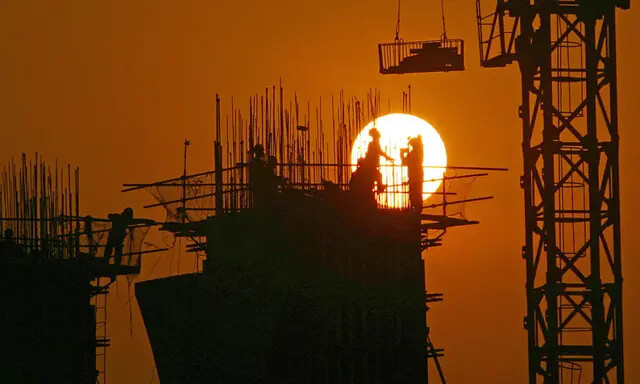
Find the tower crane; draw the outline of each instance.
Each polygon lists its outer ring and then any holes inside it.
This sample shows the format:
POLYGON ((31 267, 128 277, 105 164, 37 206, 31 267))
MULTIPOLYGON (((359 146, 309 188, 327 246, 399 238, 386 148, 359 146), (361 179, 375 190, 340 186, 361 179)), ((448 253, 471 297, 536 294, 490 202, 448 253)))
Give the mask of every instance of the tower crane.
POLYGON ((615 17, 617 9, 630 9, 630 0, 498 0, 492 13, 484 15, 480 0, 476 0, 481 63, 482 67, 501 67, 517 62, 521 75, 521 103, 518 110, 522 123, 523 174, 520 183, 524 191, 525 243, 521 252, 526 264, 527 312, 523 322, 528 335, 529 383, 576 383, 581 379, 593 383, 624 383, 619 182, 619 152, 615 17))
MULTIPOLYGON (((544 383, 624 383, 619 165, 618 105, 616 63, 616 11, 630 9, 630 0, 497 0, 486 14, 481 0, 476 0, 477 23, 481 66, 491 69, 517 63, 521 74, 521 101, 518 112, 522 125, 523 174, 520 181, 524 194, 525 224, 525 242, 521 252, 526 264, 527 311, 523 322, 527 335, 529 361, 528 380, 529 384, 544 383)), ((378 45, 381 73, 410 73, 454 70, 436 65, 446 46, 428 54, 410 46, 396 36, 394 43, 378 45), (415 56, 419 56, 423 66, 411 67, 408 63, 420 61, 415 56)))

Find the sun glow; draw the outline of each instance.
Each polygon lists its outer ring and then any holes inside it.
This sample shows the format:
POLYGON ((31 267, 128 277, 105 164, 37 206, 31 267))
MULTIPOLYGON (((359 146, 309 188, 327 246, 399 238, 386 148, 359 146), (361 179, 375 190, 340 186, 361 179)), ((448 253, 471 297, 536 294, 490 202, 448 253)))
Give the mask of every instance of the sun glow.
MULTIPOLYGON (((358 135, 352 147, 351 154, 351 163, 356 165, 359 158, 364 157, 369 143, 372 141, 369 131, 373 127, 377 128, 381 135, 380 141, 381 147, 385 153, 394 159, 393 164, 381 156, 380 161, 380 172, 382 176, 383 183, 388 186, 386 192, 377 196, 378 202, 388 207, 405 207, 409 204, 406 184, 408 180, 407 167, 402 166, 400 149, 408 147, 408 139, 421 135, 424 147, 424 154, 423 163, 424 169, 423 200, 427 199, 439 188, 447 163, 446 149, 440 136, 434 127, 420 118, 409 114, 394 113, 382 116, 366 125, 358 135)), ((354 165, 353 170, 357 169, 354 165)))

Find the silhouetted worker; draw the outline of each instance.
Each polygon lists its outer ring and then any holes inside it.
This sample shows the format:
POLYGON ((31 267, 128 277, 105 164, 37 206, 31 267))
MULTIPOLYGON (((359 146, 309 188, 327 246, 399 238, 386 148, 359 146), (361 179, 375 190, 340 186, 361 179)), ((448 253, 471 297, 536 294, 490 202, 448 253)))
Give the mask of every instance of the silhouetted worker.
POLYGON ((2 241, 0 244, 0 256, 4 257, 15 256, 19 256, 19 251, 18 246, 15 242, 13 237, 14 235, 12 228, 7 228, 4 232, 2 241))
POLYGON ((253 198, 253 206, 256 208, 262 208, 266 206, 268 201, 272 198, 277 188, 277 179, 275 173, 276 162, 274 157, 269 159, 269 163, 265 162, 264 157, 264 147, 260 144, 256 144, 249 152, 252 157, 249 163, 249 183, 253 198))
POLYGON ((405 148, 401 149, 402 166, 403 165, 407 166, 408 170, 409 197, 410 199, 411 209, 421 213, 423 201, 423 194, 424 172, 423 168, 424 150, 422 139, 420 135, 416 137, 409 139, 409 148, 405 148))
POLYGON ((264 160, 264 148, 261 144, 257 144, 248 151, 251 157, 249 164, 249 182, 252 187, 257 183, 261 182, 265 174, 266 168, 266 164, 264 160))
POLYGON ((264 167, 264 157, 265 153, 264 146, 261 144, 256 144, 248 151, 251 156, 250 164, 254 164, 256 162, 261 162, 264 167))
MULTIPOLYGON (((109 232, 107 241, 103 257, 107 262, 115 248, 115 254, 114 265, 120 265, 123 251, 123 244, 127 234, 127 229, 134 224, 148 224, 150 225, 156 223, 152 220, 142 219, 133 219, 133 209, 129 207, 126 207, 121 214, 109 214, 108 218, 111 222, 111 228, 109 232)), ((112 280, 116 277, 112 276, 112 280)))
POLYGON ((368 165, 365 158, 361 158, 358 160, 357 169, 352 174, 349 182, 350 192, 354 202, 357 204, 362 204, 362 203, 375 206, 375 198, 373 189, 375 178, 375 173, 379 173, 376 169, 368 165))
POLYGON ((339 186, 335 183, 329 180, 321 179, 322 189, 322 196, 330 205, 335 206, 340 202, 340 190, 339 186))
POLYGON ((285 181, 284 177, 277 175, 277 160, 275 156, 269 156, 266 167, 267 169, 267 175, 270 179, 270 183, 269 187, 274 191, 278 189, 276 187, 284 185, 285 181))
POLYGON ((393 158, 386 154, 381 148, 380 141, 381 133, 375 128, 369 129, 369 134, 373 140, 369 144, 365 156, 365 162, 363 166, 371 169, 372 175, 377 185, 376 190, 377 193, 383 193, 387 186, 382 183, 382 175, 379 170, 380 162, 380 157, 383 157, 393 163, 393 158))

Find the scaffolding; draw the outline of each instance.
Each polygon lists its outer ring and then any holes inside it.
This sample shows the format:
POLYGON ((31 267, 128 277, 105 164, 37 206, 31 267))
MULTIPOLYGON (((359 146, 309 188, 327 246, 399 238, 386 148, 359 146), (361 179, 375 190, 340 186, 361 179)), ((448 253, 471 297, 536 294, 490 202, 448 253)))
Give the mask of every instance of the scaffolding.
MULTIPOLYGON (((416 246, 414 255, 419 261, 423 250, 442 245, 442 239, 449 228, 477 224, 466 217, 465 204, 485 200, 492 196, 469 197, 472 182, 493 172, 506 170, 498 168, 448 166, 437 181, 442 186, 433 193, 418 212, 410 205, 408 180, 403 172, 388 172, 398 178, 387 181, 387 188, 368 204, 358 200, 350 189, 351 174, 357 167, 350 162, 350 147, 363 125, 381 115, 380 93, 372 90, 364 102, 354 98, 346 100, 342 92, 337 100, 332 99, 330 130, 324 125, 322 99, 315 111, 315 124, 311 124, 311 109, 309 103, 302 114, 297 97, 285 108, 283 88, 267 88, 264 95, 250 97, 247 118, 231 103, 231 112, 222 126, 220 98, 216 97, 216 120, 213 170, 194 174, 185 173, 179 177, 151 183, 123 184, 123 191, 146 190, 157 200, 145 208, 164 207, 168 218, 162 229, 191 240, 187 250, 205 255, 204 272, 215 263, 221 254, 240 253, 253 239, 238 240, 238 245, 227 244, 227 238, 242 238, 242 227, 236 227, 240 221, 248 228, 255 224, 252 218, 266 215, 275 227, 285 217, 296 217, 303 212, 316 212, 319 206, 330 216, 336 211, 334 227, 340 226, 351 217, 359 217, 346 231, 359 231, 366 220, 388 230, 380 232, 382 237, 399 238, 411 249, 411 244, 416 246), (271 191, 261 191, 253 179, 251 149, 261 145, 265 152, 264 164, 271 164, 273 182, 271 191), (398 228, 390 228, 380 223, 386 220, 397 222, 398 228)), ((422 274, 419 280, 424 321, 424 357, 433 360, 442 382, 444 377, 439 360, 443 355, 443 349, 434 348, 424 314, 431 304, 442 300, 442 294, 425 291, 425 280, 422 274)), ((317 258, 338 257, 340 245, 336 245, 335 255, 321 256, 327 251, 321 243, 310 239, 306 246, 315 249, 317 258)), ((314 227, 301 236, 334 238, 338 234, 315 235, 327 230, 314 227)), ((140 294, 139 301, 155 301, 139 283, 137 290, 140 294)), ((156 361, 160 377, 173 377, 162 362, 156 361)), ((151 342, 167 335, 158 335, 147 318, 151 342)), ((403 113, 410 110, 410 95, 403 92, 403 113)), ((404 165, 381 165, 381 172, 389 167, 400 171, 404 165)), ((286 243, 292 235, 284 233, 279 240, 286 243)), ((157 360, 164 352, 154 350, 157 360)), ((310 226, 303 221, 294 227, 310 226)), ((237 255, 242 258, 251 257, 247 253, 237 255)), ((318 219, 308 219, 325 222, 321 214, 318 219)), ((327 268, 345 268, 339 264, 327 268)), ((398 270, 406 274, 411 268, 398 270)), ((257 237, 262 230, 254 229, 257 237)))
POLYGON ((115 256, 105 257, 104 251, 111 228, 111 220, 80 215, 80 173, 79 168, 48 166, 38 154, 30 161, 24 153, 19 162, 13 161, 2 169, 0 184, 0 258, 3 302, 11 303, 11 310, 2 311, 2 329, 9 333, 2 347, 10 358, 3 361, 1 382, 61 382, 106 383, 106 348, 109 344, 107 333, 107 296, 110 285, 118 275, 132 276, 140 272, 142 242, 150 226, 139 225, 128 228, 120 260, 116 263, 115 256))

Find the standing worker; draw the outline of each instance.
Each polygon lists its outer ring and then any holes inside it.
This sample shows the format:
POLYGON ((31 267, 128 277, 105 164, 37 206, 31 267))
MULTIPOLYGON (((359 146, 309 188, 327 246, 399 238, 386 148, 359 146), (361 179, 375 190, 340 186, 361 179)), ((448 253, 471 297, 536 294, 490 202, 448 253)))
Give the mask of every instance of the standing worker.
POLYGON ((387 160, 393 163, 394 159, 383 151, 380 144, 380 139, 381 135, 377 128, 372 128, 369 130, 369 134, 373 140, 368 145, 367 151, 365 155, 365 161, 364 166, 368 168, 374 175, 374 181, 377 183, 376 192, 381 194, 387 188, 382 182, 382 175, 379 170, 380 162, 380 157, 383 157, 387 160))
POLYGON ((401 149, 402 165, 407 166, 408 170, 409 197, 412 210, 418 212, 422 212, 423 196, 424 170, 423 171, 424 149, 422 139, 420 135, 410 139, 408 143, 410 148, 405 148, 401 149))
MULTIPOLYGON (((115 256, 114 265, 120 265, 123 253, 123 244, 127 234, 127 229, 134 224, 146 224, 151 225, 156 223, 152 220, 144 219, 133 219, 133 209, 129 207, 126 207, 121 214, 109 214, 108 218, 111 222, 111 228, 109 232, 108 237, 103 257, 107 262, 115 248, 115 256)), ((115 277, 115 276, 112 277, 112 281, 115 277)))
POLYGON ((249 152, 251 158, 249 162, 249 186, 252 197, 252 206, 255 208, 262 208, 266 205, 265 201, 267 200, 270 179, 268 172, 267 164, 265 160, 265 152, 263 144, 256 144, 249 152))

